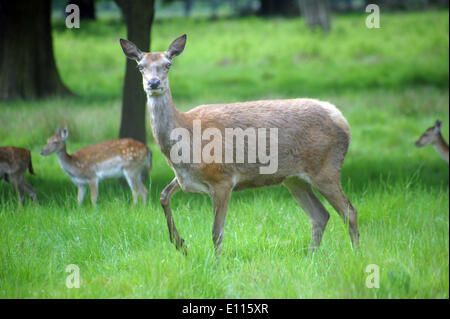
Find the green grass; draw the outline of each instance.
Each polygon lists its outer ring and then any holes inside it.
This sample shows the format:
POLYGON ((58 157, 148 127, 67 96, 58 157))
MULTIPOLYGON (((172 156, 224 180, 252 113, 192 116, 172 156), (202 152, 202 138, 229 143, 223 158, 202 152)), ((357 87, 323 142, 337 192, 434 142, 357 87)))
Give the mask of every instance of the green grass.
POLYGON ((8 184, 0 182, 0 298, 386 298, 449 298, 449 168, 431 147, 418 149, 413 146, 415 139, 438 118, 444 121, 444 137, 449 139, 448 46, 448 11, 382 15, 382 30, 369 30, 364 27, 364 16, 353 15, 334 18, 332 33, 325 37, 307 30, 300 19, 226 19, 213 22, 202 20, 166 19, 155 21, 152 48, 163 50, 176 35, 188 33, 188 46, 171 71, 171 84, 175 102, 179 109, 186 110, 198 104, 278 97, 283 98, 307 96, 329 100, 341 109, 352 127, 352 142, 343 169, 343 187, 359 213, 361 251, 352 251, 345 225, 327 202, 331 217, 319 252, 313 255, 307 253, 310 237, 310 225, 307 218, 283 186, 234 193, 230 204, 225 231, 223 255, 219 262, 214 256, 211 235, 213 219, 210 198, 200 195, 179 193, 173 198, 172 205, 175 221, 188 246, 188 256, 183 256, 169 242, 166 222, 159 201, 159 193, 174 175, 153 142, 151 146, 154 156, 149 188, 149 205, 131 207, 131 191, 116 180, 103 181, 100 185, 98 206, 93 208, 87 200, 81 209, 76 205, 76 188, 60 168, 56 156, 42 157, 38 153, 58 124, 70 126, 69 151, 104 140, 117 137, 120 120, 120 100, 125 60, 116 39, 126 36, 124 26, 113 20, 85 24, 78 30, 65 30, 59 22, 55 22, 54 42, 58 67, 64 81, 79 97, 7 103, 0 105, 0 143, 31 148, 36 176, 25 177, 36 189, 40 203, 36 207, 28 199, 22 208, 8 184), (78 265, 81 272, 81 289, 66 289, 66 267, 69 263, 78 265), (380 266, 380 289, 368 289, 365 284, 369 263, 380 266))

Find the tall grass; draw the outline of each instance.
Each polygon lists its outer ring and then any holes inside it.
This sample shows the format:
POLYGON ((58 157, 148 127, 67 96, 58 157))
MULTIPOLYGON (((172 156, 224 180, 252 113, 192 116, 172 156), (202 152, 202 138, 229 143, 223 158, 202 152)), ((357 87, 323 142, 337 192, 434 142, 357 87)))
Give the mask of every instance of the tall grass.
POLYGON ((36 189, 40 203, 34 206, 29 199, 21 208, 10 186, 0 182, 0 297, 7 298, 335 298, 449 298, 449 214, 448 168, 431 147, 418 149, 413 146, 415 139, 438 118, 444 121, 444 137, 449 139, 448 52, 448 11, 405 14, 382 14, 381 30, 365 29, 363 15, 335 17, 332 34, 326 36, 308 31, 300 19, 226 19, 213 22, 205 20, 163 19, 154 23, 152 48, 164 50, 173 38, 188 32, 188 45, 171 70, 171 86, 177 108, 186 110, 198 104, 278 97, 283 98, 307 96, 329 100, 342 110, 352 127, 352 142, 343 169, 343 187, 360 214, 361 251, 352 251, 346 227, 328 203, 331 216, 319 253, 307 254, 310 237, 310 225, 307 218, 283 186, 233 193, 225 230, 223 257, 219 261, 214 257, 211 233, 213 219, 211 203, 207 196, 179 193, 171 200, 175 221, 188 246, 188 256, 182 256, 169 242, 166 222, 159 204, 159 193, 174 176, 155 144, 151 142, 154 158, 149 187, 149 205, 132 207, 129 188, 114 180, 101 182, 97 208, 85 202, 81 209, 76 204, 76 188, 62 171, 55 156, 41 157, 38 153, 58 124, 70 126, 69 152, 96 142, 117 137, 120 119, 120 100, 125 61, 117 40, 126 35, 122 24, 114 20, 84 23, 79 30, 67 30, 56 20, 54 36, 57 64, 64 81, 79 97, 71 98, 13 102, 0 105, 0 144, 30 147, 37 177, 25 177, 36 189), (81 273, 81 289, 68 289, 65 285, 67 264, 79 265, 81 273), (366 288, 366 266, 373 263, 380 267, 380 288, 366 288))

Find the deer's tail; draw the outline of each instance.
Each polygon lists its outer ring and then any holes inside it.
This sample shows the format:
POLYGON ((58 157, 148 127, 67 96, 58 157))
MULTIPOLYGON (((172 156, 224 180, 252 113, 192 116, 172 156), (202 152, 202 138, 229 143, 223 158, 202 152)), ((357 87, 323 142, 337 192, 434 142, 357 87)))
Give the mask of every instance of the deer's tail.
POLYGON ((31 173, 29 174, 36 175, 33 169, 32 165, 31 156, 31 152, 29 155, 28 168, 29 171, 31 173))
POLYGON ((151 149, 147 146, 148 153, 147 158, 147 162, 149 172, 150 171, 152 167, 152 154, 151 149))

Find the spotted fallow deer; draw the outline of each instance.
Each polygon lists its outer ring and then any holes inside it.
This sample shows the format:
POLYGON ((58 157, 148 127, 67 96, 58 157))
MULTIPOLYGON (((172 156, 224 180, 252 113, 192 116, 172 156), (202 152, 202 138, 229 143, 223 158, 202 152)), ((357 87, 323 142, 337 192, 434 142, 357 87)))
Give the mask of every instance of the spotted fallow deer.
POLYGON ((137 204, 139 194, 145 204, 147 200, 147 191, 142 182, 142 173, 145 168, 151 169, 151 152, 149 148, 142 143, 132 139, 126 138, 106 141, 82 148, 71 155, 66 152, 66 141, 69 135, 69 131, 67 127, 62 130, 58 127, 55 134, 47 140, 47 144, 40 153, 45 156, 53 153, 57 154, 61 167, 78 187, 78 203, 81 207, 88 184, 90 188, 91 203, 95 205, 97 201, 98 189, 98 185, 99 181, 105 178, 121 177, 124 176, 128 183, 132 191, 134 204, 137 204))
POLYGON ((34 202, 37 202, 37 198, 35 190, 25 181, 24 176, 27 168, 32 175, 35 175, 32 165, 30 151, 26 149, 9 146, 7 147, 0 147, 0 181, 3 177, 6 181, 10 181, 11 184, 16 191, 19 197, 20 203, 23 204, 24 198, 24 191, 32 198, 34 202))
MULTIPOLYGON (((221 255, 225 220, 232 191, 255 187, 284 184, 308 216, 312 225, 312 236, 310 248, 313 252, 319 245, 330 215, 313 191, 312 185, 327 199, 349 226, 349 233, 353 246, 359 246, 359 235, 357 223, 357 211, 342 190, 340 179, 342 165, 350 143, 350 128, 345 118, 337 108, 329 103, 311 99, 265 100, 230 104, 202 105, 184 113, 177 110, 174 106, 169 85, 168 73, 174 58, 182 53, 185 47, 187 36, 183 35, 172 42, 167 51, 161 52, 144 53, 131 42, 120 38, 120 44, 126 56, 136 62, 143 79, 143 87, 147 95, 152 131, 160 150, 166 157, 176 176, 162 192, 160 200, 167 221, 170 239, 176 247, 186 253, 184 241, 180 236, 174 222, 170 206, 170 198, 181 189, 186 192, 208 194, 213 200, 214 220, 212 235, 216 255, 221 255), (198 163, 172 161, 171 156, 171 149, 178 141, 170 137, 173 130, 181 128, 193 133, 196 120, 201 122, 202 133, 209 129, 219 130, 222 138, 227 128, 239 128, 243 130, 250 128, 278 128, 278 169, 273 174, 261 174, 259 169, 264 161, 258 156, 256 163, 244 163, 220 161, 208 162, 202 160, 198 163)), ((251 146, 247 141, 245 147, 246 157, 251 146)), ((233 142, 234 154, 236 154, 236 146, 233 142)), ((197 155, 191 152, 190 159, 197 155)), ((192 151, 193 140, 189 140, 192 151)), ((227 140, 221 143, 227 145, 227 140)))
POLYGON ((437 120, 434 126, 427 129, 420 138, 416 141, 415 146, 417 147, 421 147, 429 145, 433 145, 436 151, 441 157, 445 161, 449 164, 449 146, 444 139, 441 133, 442 123, 441 121, 437 120))

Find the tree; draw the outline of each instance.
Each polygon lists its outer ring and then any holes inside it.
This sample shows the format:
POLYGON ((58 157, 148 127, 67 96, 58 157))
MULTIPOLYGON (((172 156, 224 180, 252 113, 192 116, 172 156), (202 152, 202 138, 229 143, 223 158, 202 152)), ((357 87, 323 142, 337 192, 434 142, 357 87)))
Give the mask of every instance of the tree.
MULTIPOLYGON (((126 71, 123 89, 122 110, 122 114, 119 135, 121 138, 128 137, 133 138, 146 144, 146 124, 145 126, 146 97, 142 87, 142 80, 141 75, 137 71, 135 62, 126 58, 126 71)), ((154 17, 154 0, 135 0, 131 1, 125 0, 114 0, 122 11, 127 25, 127 39, 136 44, 142 51, 150 51, 150 42, 151 28, 154 17)), ((120 49, 119 42, 117 44, 119 51, 120 49)))
POLYGON ((62 82, 57 70, 53 52, 50 15, 51 9, 51 0, 29 1, 18 1, 0 0, 0 101, 12 100, 17 98, 28 99, 41 98, 54 95, 70 95, 69 91, 62 82))
POLYGON ((297 0, 260 0, 260 8, 258 13, 263 16, 277 15, 290 16, 294 16, 299 15, 300 11, 298 5, 297 0))
POLYGON ((315 29, 316 27, 320 27, 324 33, 328 33, 330 29, 330 12, 329 5, 327 0, 300 0, 300 4, 301 12, 310 28, 315 29))

